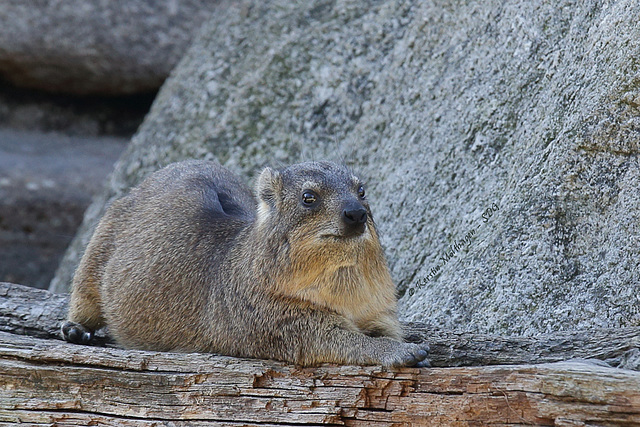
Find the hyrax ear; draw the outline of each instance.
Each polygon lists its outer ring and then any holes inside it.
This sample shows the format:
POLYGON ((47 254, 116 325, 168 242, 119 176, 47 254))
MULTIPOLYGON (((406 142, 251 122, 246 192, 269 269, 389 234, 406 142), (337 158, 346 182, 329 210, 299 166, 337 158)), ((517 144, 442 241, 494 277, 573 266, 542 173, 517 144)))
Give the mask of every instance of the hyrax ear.
POLYGON ((282 190, 283 186, 281 173, 267 166, 261 173, 256 184, 256 189, 257 197, 260 203, 261 207, 267 207, 272 209, 278 206, 278 203, 281 198, 282 190))

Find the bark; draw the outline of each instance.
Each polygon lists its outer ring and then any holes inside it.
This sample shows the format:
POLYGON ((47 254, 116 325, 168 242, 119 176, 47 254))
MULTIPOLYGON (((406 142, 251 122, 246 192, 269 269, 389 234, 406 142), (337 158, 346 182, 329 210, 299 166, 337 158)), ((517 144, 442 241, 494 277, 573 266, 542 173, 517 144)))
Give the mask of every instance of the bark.
POLYGON ((43 338, 59 338, 59 328, 65 318, 68 305, 68 295, 51 293, 47 291, 9 283, 0 282, 0 331, 43 338))
POLYGON ((619 362, 630 354, 638 351, 640 330, 634 329, 565 333, 556 337, 501 337, 435 331, 416 325, 407 325, 408 338, 414 341, 426 339, 431 343, 433 365, 454 367, 425 369, 407 368, 386 370, 378 366, 365 367, 325 365, 313 368, 302 368, 274 361, 241 359, 208 354, 187 354, 134 351, 112 347, 78 346, 55 339, 66 309, 67 297, 5 283, 0 285, 0 347, 0 424, 113 425, 286 425, 309 424, 360 425, 640 425, 640 372, 613 368, 605 364, 578 360, 533 365, 529 363, 585 357, 619 362), (458 366, 477 364, 503 364, 496 366, 458 366))

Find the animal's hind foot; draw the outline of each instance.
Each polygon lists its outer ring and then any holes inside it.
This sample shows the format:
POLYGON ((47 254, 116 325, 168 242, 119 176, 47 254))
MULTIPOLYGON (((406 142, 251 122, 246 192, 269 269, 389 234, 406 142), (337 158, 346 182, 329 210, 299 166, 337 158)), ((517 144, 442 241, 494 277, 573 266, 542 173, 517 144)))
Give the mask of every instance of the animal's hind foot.
POLYGON ((79 344, 87 345, 91 343, 93 339, 93 332, 84 326, 78 323, 67 321, 62 326, 61 330, 63 338, 67 341, 72 343, 79 344))

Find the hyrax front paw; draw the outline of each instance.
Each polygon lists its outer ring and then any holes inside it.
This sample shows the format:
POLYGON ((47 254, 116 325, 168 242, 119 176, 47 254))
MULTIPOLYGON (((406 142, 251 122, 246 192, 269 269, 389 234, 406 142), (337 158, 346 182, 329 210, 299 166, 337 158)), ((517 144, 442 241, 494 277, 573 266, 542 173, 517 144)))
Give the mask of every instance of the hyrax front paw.
POLYGON ((398 343, 394 350, 383 356, 382 365, 388 367, 400 367, 404 366, 419 367, 429 367, 430 365, 427 359, 429 348, 428 344, 398 343))
POLYGON ((67 341, 73 343, 78 344, 82 344, 86 345, 90 344, 93 338, 93 332, 79 323, 71 322, 65 322, 62 326, 61 330, 63 338, 67 341))

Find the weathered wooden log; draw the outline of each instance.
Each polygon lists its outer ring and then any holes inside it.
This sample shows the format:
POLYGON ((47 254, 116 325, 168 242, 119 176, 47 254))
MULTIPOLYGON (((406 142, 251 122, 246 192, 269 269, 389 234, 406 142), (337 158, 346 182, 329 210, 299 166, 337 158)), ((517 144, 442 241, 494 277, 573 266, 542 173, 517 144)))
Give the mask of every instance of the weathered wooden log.
POLYGON ((578 362, 532 365, 385 370, 381 367, 337 366, 327 365, 314 368, 301 368, 277 362, 233 358, 213 355, 148 352, 81 346, 0 332, 0 424, 16 423, 68 425, 183 426, 232 425, 392 425, 640 425, 640 373, 578 362))
POLYGON ((302 368, 274 361, 242 359, 209 354, 187 354, 137 351, 110 347, 72 345, 56 339, 66 311, 67 296, 0 282, 0 377, 0 425, 23 423, 30 425, 122 425, 126 426, 291 425, 315 424, 346 425, 566 425, 640 425, 640 372, 609 367, 605 364, 578 360, 530 365, 524 363, 555 361, 577 357, 602 359, 617 365, 638 367, 640 328, 567 333, 537 337, 503 337, 441 331, 415 324, 406 324, 407 339, 418 342, 427 340, 432 348, 433 365, 457 367, 424 369, 410 368, 386 370, 378 366, 363 367, 325 365, 313 368, 302 368), (516 364, 512 365, 465 367, 478 364, 516 364))
MULTIPOLYGON (((560 332, 556 334, 531 337, 507 337, 483 334, 463 333, 442 330, 418 323, 408 323, 404 325, 407 339, 413 342, 429 342, 431 349, 430 361, 432 365, 440 367, 509 364, 549 363, 576 358, 587 359, 596 359, 607 361, 611 366, 633 369, 640 369, 640 328, 606 329, 583 331, 560 332)), ((42 338, 59 338, 59 328, 65 317, 68 301, 68 296, 8 283, 0 283, 0 331, 26 335, 42 338)))
POLYGON ((61 324, 65 317, 68 305, 68 295, 51 293, 47 291, 4 282, 0 282, 0 331, 43 338, 58 338, 61 324))

